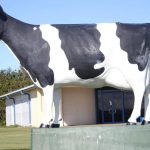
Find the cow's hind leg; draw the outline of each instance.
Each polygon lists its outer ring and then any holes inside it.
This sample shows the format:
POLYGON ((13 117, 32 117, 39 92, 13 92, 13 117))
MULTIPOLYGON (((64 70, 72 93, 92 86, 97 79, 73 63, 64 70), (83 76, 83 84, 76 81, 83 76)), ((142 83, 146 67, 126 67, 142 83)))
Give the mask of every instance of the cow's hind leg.
POLYGON ((144 98, 144 102, 145 114, 143 122, 142 120, 142 125, 146 124, 150 124, 150 87, 148 87, 148 88, 145 92, 144 98))
POLYGON ((137 123, 137 119, 141 114, 141 106, 143 97, 145 90, 145 86, 143 85, 142 87, 142 84, 138 84, 134 89, 133 87, 134 97, 134 105, 132 113, 129 119, 128 120, 128 125, 135 125, 137 123))
POLYGON ((44 110, 43 114, 43 118, 42 122, 40 126, 40 128, 48 128, 50 127, 50 123, 49 123, 51 119, 52 121, 52 110, 53 96, 53 91, 54 87, 53 85, 51 86, 47 85, 49 86, 45 86, 47 87, 43 88, 44 98, 44 107, 43 111, 44 110))
POLYGON ((55 111, 55 115, 53 123, 51 125, 52 128, 56 128, 60 127, 60 126, 62 122, 62 117, 61 113, 62 115, 61 106, 61 100, 62 96, 61 93, 61 88, 55 88, 54 91, 54 97, 53 95, 54 99, 54 103, 55 111))

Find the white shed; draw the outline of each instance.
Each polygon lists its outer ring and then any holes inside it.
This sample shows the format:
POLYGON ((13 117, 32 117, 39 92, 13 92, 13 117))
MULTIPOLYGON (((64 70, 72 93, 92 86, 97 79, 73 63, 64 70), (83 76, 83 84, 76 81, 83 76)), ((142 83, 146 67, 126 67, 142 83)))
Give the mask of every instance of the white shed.
POLYGON ((30 126, 31 124, 31 97, 29 93, 27 92, 35 88, 37 87, 35 85, 31 85, 31 86, 26 87, 15 91, 13 92, 8 93, 4 95, 0 96, 0 98, 5 97, 6 97, 6 126, 15 125, 26 126, 30 126))

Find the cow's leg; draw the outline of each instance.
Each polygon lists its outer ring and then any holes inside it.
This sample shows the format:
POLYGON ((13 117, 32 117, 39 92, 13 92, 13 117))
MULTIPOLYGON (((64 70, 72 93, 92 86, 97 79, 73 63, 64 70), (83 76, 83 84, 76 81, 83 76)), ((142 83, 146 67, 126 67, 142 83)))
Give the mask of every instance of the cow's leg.
POLYGON ((144 98, 144 102, 145 114, 143 122, 142 120, 142 125, 146 124, 150 124, 150 88, 148 88, 145 92, 144 98))
POLYGON ((45 86, 47 87, 43 88, 44 98, 44 113, 43 120, 40 126, 42 128, 49 128, 50 125, 49 124, 50 120, 52 120, 52 110, 53 96, 53 92, 54 86, 53 85, 51 86, 45 86))
POLYGON ((137 123, 137 119, 141 114, 141 107, 143 96, 145 91, 145 87, 139 84, 140 85, 137 85, 134 89, 133 87, 134 97, 134 105, 132 113, 129 119, 128 120, 128 124, 131 125, 135 125, 137 123))
POLYGON ((61 88, 55 88, 54 91, 54 100, 55 114, 54 120, 51 126, 52 128, 56 128, 61 126, 60 125, 62 122, 62 117, 61 113, 62 115, 61 107, 62 109, 61 105, 61 101, 62 97, 61 92, 61 88))

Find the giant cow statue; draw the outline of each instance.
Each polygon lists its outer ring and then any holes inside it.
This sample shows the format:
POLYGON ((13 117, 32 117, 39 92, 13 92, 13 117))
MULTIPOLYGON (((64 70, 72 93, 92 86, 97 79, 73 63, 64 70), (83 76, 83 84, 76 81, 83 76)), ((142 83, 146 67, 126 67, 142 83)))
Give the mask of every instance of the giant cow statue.
POLYGON ((63 86, 83 86, 91 88, 97 88, 105 86, 109 86, 124 89, 132 89, 134 94, 134 107, 131 115, 128 121, 128 124, 136 124, 137 119, 140 115, 143 96, 145 101, 145 119, 143 124, 150 123, 150 103, 149 99, 150 95, 150 63, 149 59, 150 51, 150 24, 134 24, 112 23, 88 24, 79 24, 51 25, 47 24, 39 25, 33 25, 25 23, 14 18, 5 13, 0 6, 0 39, 8 46, 36 84, 38 83, 42 87, 45 99, 45 114, 40 127, 49 127, 49 122, 52 118, 53 120, 51 127, 58 127, 61 118, 60 109, 60 88, 63 86), (51 106, 54 101, 56 114, 54 118, 51 117, 51 106), (53 98, 53 94, 54 90, 58 93, 55 100, 53 98))

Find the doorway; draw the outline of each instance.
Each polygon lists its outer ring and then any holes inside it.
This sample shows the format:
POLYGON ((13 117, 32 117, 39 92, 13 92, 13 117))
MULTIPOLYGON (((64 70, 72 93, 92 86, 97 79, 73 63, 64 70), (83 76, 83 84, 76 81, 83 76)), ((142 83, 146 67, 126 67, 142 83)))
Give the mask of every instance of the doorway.
MULTIPOLYGON (((115 89, 116 88, 104 87, 106 88, 97 89, 95 90, 96 102, 96 118, 97 124, 120 123, 124 123, 128 121, 128 119, 130 116, 131 115, 134 103, 134 96, 132 91, 126 91, 115 89)), ((142 115, 143 113, 143 106, 142 108, 142 115)))

